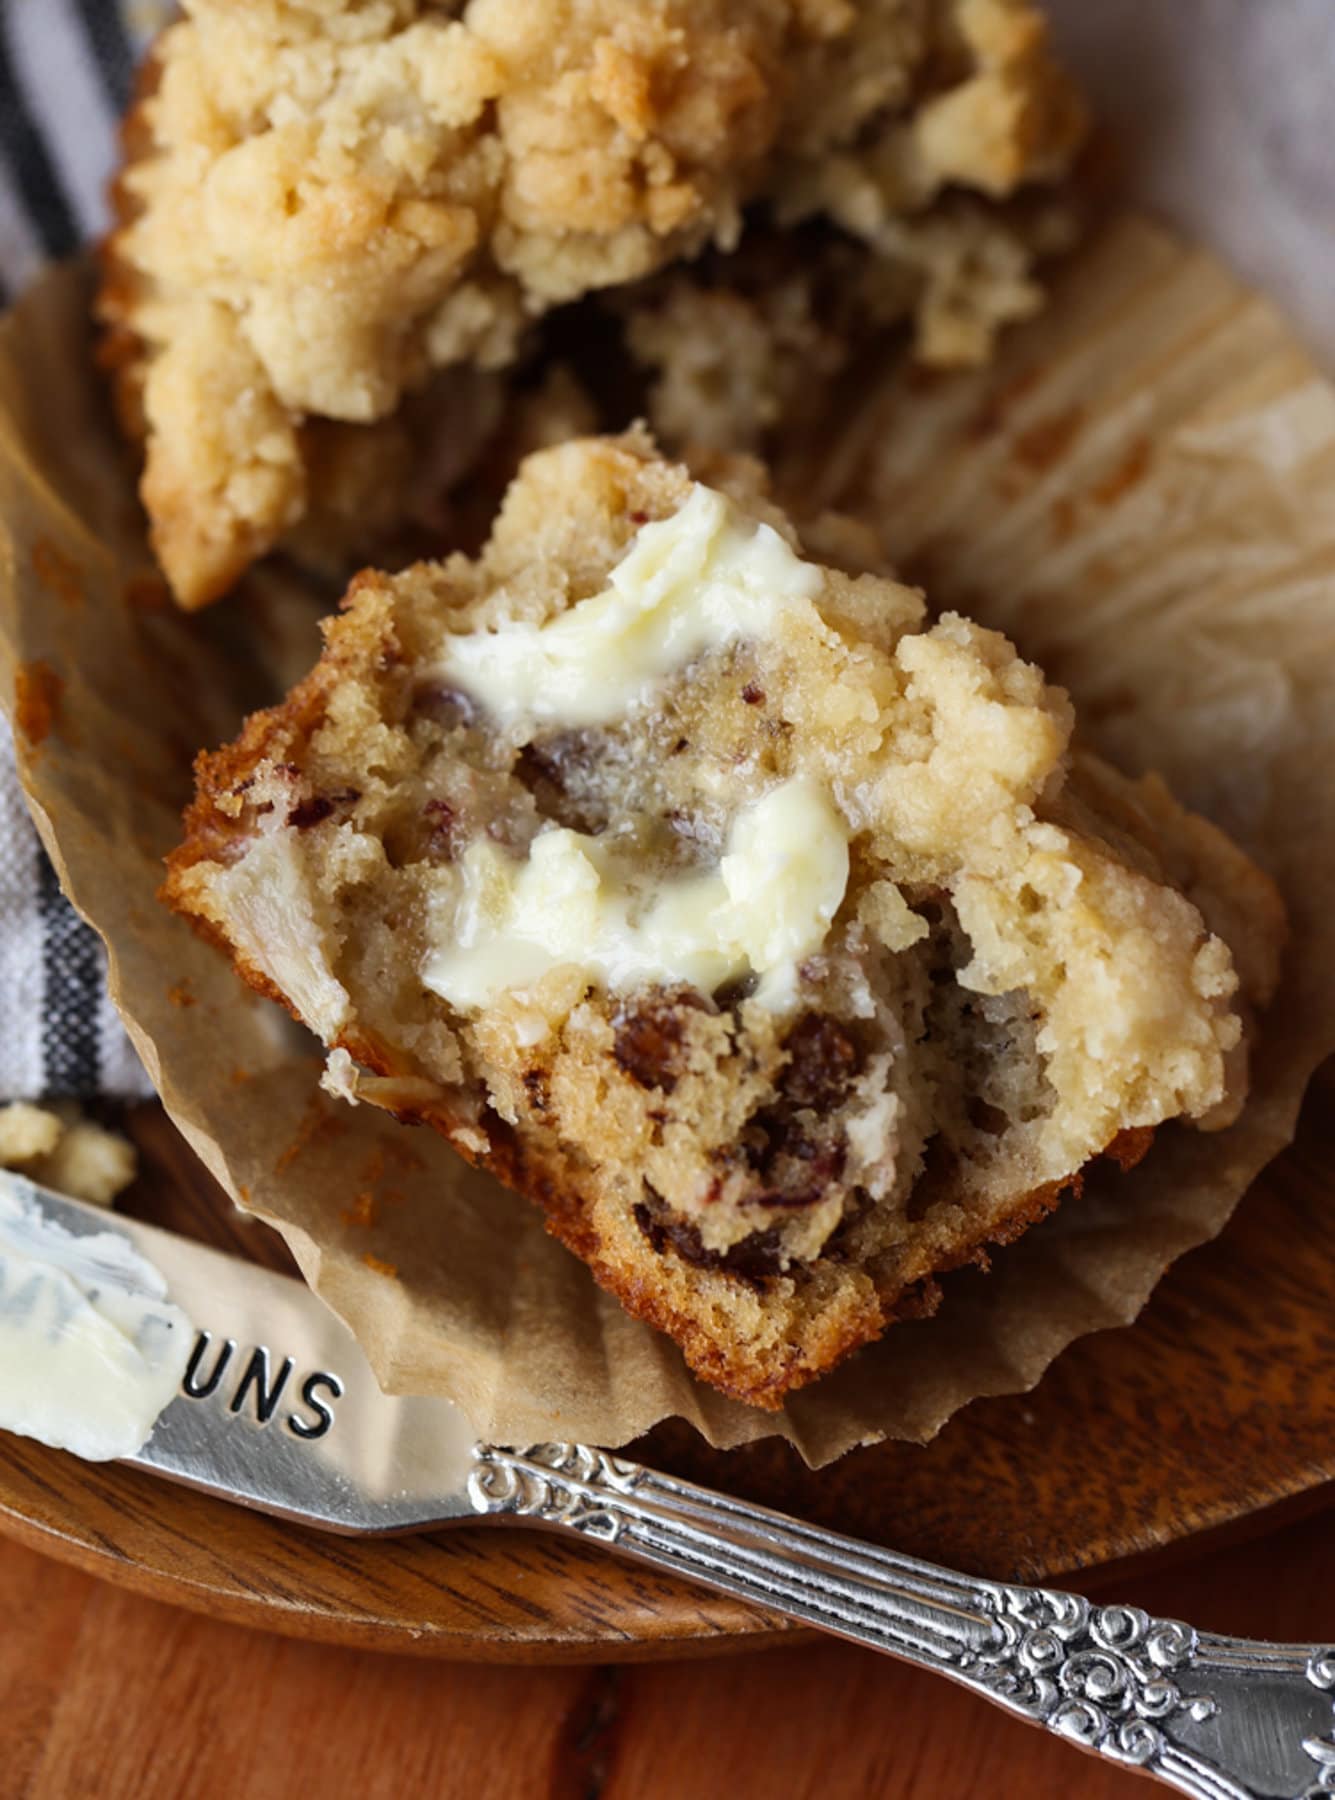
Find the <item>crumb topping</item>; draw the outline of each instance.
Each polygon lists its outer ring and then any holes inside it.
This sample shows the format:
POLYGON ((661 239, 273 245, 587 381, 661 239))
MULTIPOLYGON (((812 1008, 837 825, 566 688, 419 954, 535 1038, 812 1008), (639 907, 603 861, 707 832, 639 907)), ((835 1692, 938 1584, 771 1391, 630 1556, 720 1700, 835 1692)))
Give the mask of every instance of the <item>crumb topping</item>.
MULTIPOLYGON (((708 246, 735 247, 748 205, 770 206, 786 223, 826 216, 890 267, 904 262, 902 226, 966 189, 989 199, 1061 173, 1081 132, 1080 108, 1047 53, 1042 24, 1028 0, 865 0, 465 0, 190 0, 155 46, 156 85, 133 118, 132 158, 119 183, 123 216, 102 305, 127 413, 148 438, 144 493, 161 562, 180 601, 198 606, 224 590, 249 561, 302 522, 315 497, 311 476, 330 446, 306 421, 382 422, 434 373, 462 364, 493 370, 514 359, 526 322, 554 305, 635 280, 708 246)), ((940 246, 913 250, 905 266, 940 265, 943 279, 907 281, 909 313, 923 290, 920 339, 933 360, 967 360, 985 346, 988 305, 968 309, 936 303, 964 258, 982 290, 1007 234, 953 229, 946 214, 940 246)))

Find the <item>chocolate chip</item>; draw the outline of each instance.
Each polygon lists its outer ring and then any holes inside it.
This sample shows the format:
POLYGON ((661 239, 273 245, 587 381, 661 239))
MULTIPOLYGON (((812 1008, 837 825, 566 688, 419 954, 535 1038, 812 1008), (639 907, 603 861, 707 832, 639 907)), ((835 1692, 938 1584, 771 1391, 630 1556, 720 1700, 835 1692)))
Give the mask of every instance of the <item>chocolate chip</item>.
POLYGON ((715 994, 715 1002, 721 1011, 734 1011, 757 991, 759 984, 759 979, 752 971, 745 975, 724 984, 715 994))
POLYGON ((477 703, 466 692, 452 685, 436 680, 423 680, 413 688, 409 706, 412 715, 428 719, 447 729, 455 729, 470 726, 476 721, 478 714, 477 703))
POLYGON ((656 1254, 662 1254, 668 1242, 666 1228, 655 1218, 648 1205, 642 1202, 636 1202, 633 1207, 633 1216, 637 1226, 645 1237, 656 1254))
POLYGON ((334 812, 334 804, 329 796, 317 795, 297 803, 290 809, 286 823, 299 829, 306 829, 322 822, 334 812))
POLYGON ((656 990, 640 998, 621 1002, 612 1018, 614 1034, 613 1053, 618 1066, 641 1087, 671 1094, 685 1070, 684 1042, 688 1012, 708 1010, 704 999, 693 989, 683 987, 669 990, 656 990))
POLYGON ((784 1041, 789 1060, 777 1079, 775 1097, 749 1117, 738 1136, 741 1158, 755 1178, 755 1187, 744 1196, 746 1204, 797 1209, 822 1203, 842 1175, 847 1158, 847 1142, 837 1111, 861 1062, 860 1052, 846 1031, 828 1015, 809 1013, 800 1020, 784 1041))
POLYGON ((757 1287, 783 1271, 783 1261, 780 1234, 775 1226, 750 1234, 724 1251, 707 1248, 695 1223, 673 1214, 663 1197, 646 1182, 644 1188, 646 1200, 633 1206, 633 1218, 657 1255, 665 1254, 669 1248, 692 1266, 733 1275, 757 1287))
POLYGON ((821 1109, 832 1107, 843 1099, 859 1065, 859 1053, 851 1038, 834 1019, 825 1014, 807 1013, 788 1035, 783 1044, 790 1060, 779 1081, 781 1095, 794 1106, 821 1109))
POLYGON ((360 797, 360 790, 349 789, 330 795, 316 794, 296 803, 287 814, 287 825, 303 831, 323 822, 340 809, 354 805, 360 797))
POLYGON ((969 1123, 978 1131, 993 1138, 1000 1137, 1009 1128, 1011 1121, 1007 1113, 976 1094, 968 1099, 966 1111, 969 1123))
MULTIPOLYGON (((818 1148, 807 1140, 796 1149, 788 1148, 786 1152, 802 1165, 801 1173, 805 1178, 795 1186, 767 1188, 745 1195, 745 1203, 776 1208, 797 1209, 817 1205, 826 1198, 831 1185, 841 1178, 846 1161, 846 1146, 842 1140, 818 1148)), ((791 1175, 798 1172, 791 1169, 785 1172, 791 1175)))
POLYGON ((748 681, 741 691, 741 698, 748 705, 759 705, 764 703, 766 698, 764 690, 753 681, 748 681))
POLYGON ((726 1271, 754 1284, 759 1284, 782 1272, 783 1262, 780 1233, 776 1226, 751 1234, 729 1248, 722 1258, 722 1266, 726 1271))
POLYGON ((747 1162, 760 1181, 760 1186, 744 1195, 745 1204, 797 1209, 815 1205, 826 1199, 830 1186, 842 1176, 848 1152, 841 1129, 823 1130, 819 1136, 809 1135, 802 1125, 778 1107, 755 1113, 743 1129, 743 1145, 747 1162))
POLYGON ((541 816, 569 829, 596 836, 607 828, 609 815, 606 797, 595 792, 591 779, 597 768, 603 748, 602 734, 582 731, 563 732, 525 745, 519 752, 512 770, 516 778, 531 794, 541 816))

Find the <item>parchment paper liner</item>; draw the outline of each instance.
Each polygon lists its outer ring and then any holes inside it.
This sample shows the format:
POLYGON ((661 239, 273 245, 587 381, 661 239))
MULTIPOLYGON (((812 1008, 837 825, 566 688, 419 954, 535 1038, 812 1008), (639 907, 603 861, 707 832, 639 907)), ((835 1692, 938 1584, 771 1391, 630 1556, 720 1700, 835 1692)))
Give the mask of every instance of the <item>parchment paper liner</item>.
POLYGON ((139 1050, 175 1121, 238 1202, 280 1229, 314 1288, 351 1323, 388 1389, 446 1394, 465 1405, 481 1435, 505 1442, 569 1436, 620 1445, 668 1414, 681 1414, 721 1447, 781 1431, 813 1465, 885 1436, 924 1440, 971 1397, 1027 1388, 1075 1335, 1132 1320, 1167 1264, 1220 1229, 1253 1176, 1290 1138, 1304 1084, 1335 1040, 1335 397, 1273 312, 1210 261, 1130 219, 1111 228, 1068 272, 1046 317, 1011 340, 997 369, 970 379, 858 378, 858 403, 783 474, 796 494, 862 509, 938 605, 957 604, 1004 628, 1074 691, 1086 735, 1130 767, 1160 766, 1182 794, 1236 834, 1280 880, 1294 919, 1285 986, 1267 1022, 1253 1099, 1235 1129, 1211 1137, 1169 1127, 1132 1175, 1097 1174, 1082 1197, 998 1257, 992 1275, 954 1277, 937 1319, 900 1327, 774 1416, 729 1402, 690 1380, 672 1344, 629 1319, 543 1231, 538 1212, 463 1166, 439 1140, 321 1096, 311 1044, 271 1006, 246 995, 224 961, 154 903, 161 854, 175 841, 190 752, 232 734, 239 714, 310 663, 315 643, 310 602, 266 576, 246 599, 191 620, 166 609, 152 580, 131 482, 87 358, 85 276, 69 269, 46 279, 0 330, 0 689, 8 706, 21 686, 16 734, 33 812, 70 895, 108 943, 115 990, 139 1050))

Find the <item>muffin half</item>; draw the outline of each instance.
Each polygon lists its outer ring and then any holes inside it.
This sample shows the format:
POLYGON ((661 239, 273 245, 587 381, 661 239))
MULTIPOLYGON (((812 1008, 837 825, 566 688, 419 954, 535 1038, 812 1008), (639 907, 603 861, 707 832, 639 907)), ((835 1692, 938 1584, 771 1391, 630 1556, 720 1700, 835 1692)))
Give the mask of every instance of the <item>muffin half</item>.
POLYGON ((731 1395, 771 1407, 898 1317, 934 1303, 934 1275, 1025 1229, 1103 1152, 1131 1162, 1165 1119, 1211 1128, 1232 1118, 1245 1093, 1249 1020, 1273 988, 1283 918, 1272 886, 1222 834, 1178 806, 1154 778, 1134 784, 1071 745, 1071 704, 999 635, 952 614, 930 623, 919 593, 854 566, 858 535, 827 522, 804 545, 763 493, 755 464, 723 463, 706 486, 636 436, 569 443, 527 459, 481 555, 356 578, 313 674, 228 748, 202 758, 185 841, 170 859, 165 898, 226 947, 245 980, 285 1002, 331 1049, 327 1081, 344 1095, 430 1125, 544 1208, 551 1228, 634 1313, 674 1335, 695 1371, 731 1395))

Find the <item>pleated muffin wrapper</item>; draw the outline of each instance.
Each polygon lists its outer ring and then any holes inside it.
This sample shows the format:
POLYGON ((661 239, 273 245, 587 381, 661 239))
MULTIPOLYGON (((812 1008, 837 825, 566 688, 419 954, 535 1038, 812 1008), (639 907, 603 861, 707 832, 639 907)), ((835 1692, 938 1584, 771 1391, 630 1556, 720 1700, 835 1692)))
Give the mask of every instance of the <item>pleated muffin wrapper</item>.
POLYGON ((923 581, 936 607, 957 606, 1004 630, 1073 692, 1084 737, 1128 769, 1160 768, 1180 796, 1230 831, 1281 884, 1293 924, 1282 990, 1263 1023, 1250 1101, 1236 1126, 1213 1135, 1170 1124, 1132 1173, 1099 1167, 1053 1217, 996 1256, 992 1272, 951 1276, 937 1317, 901 1325, 773 1414, 731 1402, 691 1378, 671 1341, 632 1321, 544 1231, 539 1211, 464 1165, 440 1139, 321 1093, 319 1047, 155 900, 163 855, 177 840, 193 752, 231 737, 245 708, 273 698, 315 658, 317 601, 270 572, 205 616, 176 614, 152 570, 127 464, 89 360, 86 273, 62 270, 28 297, 0 330, 0 665, 33 812, 70 895, 108 944, 115 996, 170 1115, 239 1205, 279 1229, 314 1289, 349 1322, 389 1391, 442 1394, 464 1405, 481 1437, 508 1442, 578 1439, 619 1446, 671 1414, 687 1419, 718 1447, 782 1433, 813 1466, 883 1437, 926 1441, 969 1399, 1028 1388, 1073 1337, 1131 1321, 1172 1259, 1217 1234, 1255 1175, 1290 1141, 1307 1079, 1335 1042, 1335 396, 1270 305, 1241 289, 1215 262, 1131 218, 1109 226, 1066 270, 1045 316, 1010 338, 995 369, 972 377, 929 380, 893 370, 831 397, 830 431, 778 473, 790 491, 873 521, 905 576, 923 581))

